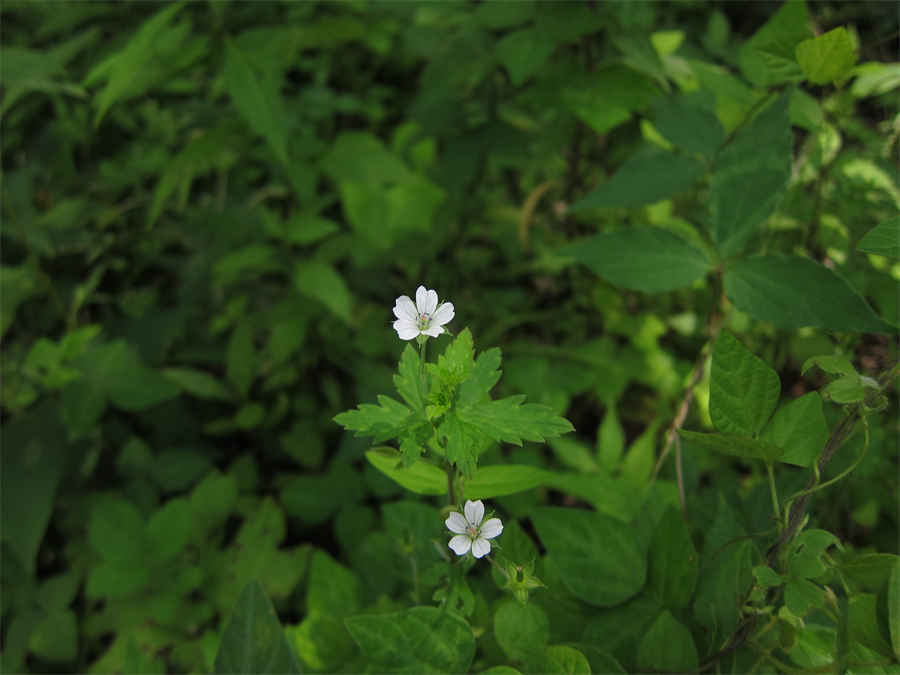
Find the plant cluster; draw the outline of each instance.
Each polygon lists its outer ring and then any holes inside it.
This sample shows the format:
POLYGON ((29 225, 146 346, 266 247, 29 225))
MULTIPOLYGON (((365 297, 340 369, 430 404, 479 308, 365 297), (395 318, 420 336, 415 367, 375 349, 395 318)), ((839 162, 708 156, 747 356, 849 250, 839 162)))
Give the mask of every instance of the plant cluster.
POLYGON ((1 642, 3 672, 436 673, 790 672, 897 673, 900 668, 900 608, 898 354, 900 64, 895 63, 896 9, 890 3, 490 2, 41 3, 10 0, 1 7, 2 220, 0 262, 1 642))

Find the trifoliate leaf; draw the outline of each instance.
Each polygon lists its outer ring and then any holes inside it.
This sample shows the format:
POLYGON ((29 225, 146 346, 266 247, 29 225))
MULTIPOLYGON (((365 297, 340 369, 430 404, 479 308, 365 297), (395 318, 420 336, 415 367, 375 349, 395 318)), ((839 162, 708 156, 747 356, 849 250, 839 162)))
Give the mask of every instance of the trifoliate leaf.
POLYGON ((356 410, 350 410, 336 416, 334 420, 349 430, 355 431, 357 436, 372 436, 378 442, 397 436, 406 426, 412 413, 406 406, 387 396, 378 395, 378 405, 370 404, 360 404, 356 410))
POLYGON ((519 395, 462 408, 457 411, 460 420, 473 426, 494 440, 521 445, 523 440, 541 442, 548 438, 555 437, 575 430, 569 421, 555 414, 550 407, 538 404, 522 404, 526 396, 519 395))

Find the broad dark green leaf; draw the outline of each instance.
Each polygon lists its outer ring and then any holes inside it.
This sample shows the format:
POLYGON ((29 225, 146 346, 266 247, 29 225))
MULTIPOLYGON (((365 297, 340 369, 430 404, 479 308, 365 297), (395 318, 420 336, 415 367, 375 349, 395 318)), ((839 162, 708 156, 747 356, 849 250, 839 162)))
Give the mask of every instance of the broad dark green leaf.
POLYGON ((723 433, 740 436, 755 437, 770 418, 779 399, 781 385, 777 373, 762 360, 751 352, 728 331, 722 330, 714 345, 710 381, 710 416, 717 429, 723 433))
POLYGON ((419 606, 401 612, 352 616, 344 620, 353 638, 378 672, 462 673, 468 670, 475 653, 475 639, 471 628, 463 618, 447 609, 419 606))
POLYGON ((42 660, 54 663, 69 663, 76 659, 78 652, 78 626, 76 614, 71 610, 62 608, 50 611, 44 616, 31 633, 28 644, 30 652, 42 660))
POLYGON ((795 58, 795 48, 802 41, 810 37, 809 18, 804 0, 791 0, 782 5, 769 19, 740 49, 740 65, 748 79, 754 84, 760 86, 769 86, 786 82, 800 81, 804 76, 795 58))
POLYGON ((611 283, 626 288, 648 292, 664 292, 688 286, 711 270, 712 266, 706 254, 670 232, 656 228, 636 227, 597 235, 569 245, 559 251, 560 255, 571 256, 611 283))
POLYGON ((784 450, 784 454, 779 457, 779 461, 800 466, 809 466, 816 459, 823 449, 828 436, 828 429, 823 410, 821 396, 816 392, 810 392, 781 406, 761 434, 760 439, 784 450))
POLYGON ((524 605, 510 598, 503 602, 495 612, 493 622, 494 634, 499 644, 510 660, 534 664, 542 656, 550 637, 550 625, 546 614, 540 606, 532 602, 524 605))
POLYGON ((571 213, 593 208, 610 208, 633 207, 653 203, 683 192, 692 187, 704 170, 702 163, 690 157, 653 149, 639 152, 628 159, 611 178, 570 207, 571 213))
POLYGON ((132 503, 122 498, 109 497, 98 500, 93 507, 88 525, 88 539, 93 549, 107 561, 115 563, 132 564, 139 564, 146 549, 144 520, 138 508, 132 503))
POLYGON ((709 450, 745 459, 760 459, 771 462, 780 459, 783 449, 764 441, 744 436, 731 435, 718 433, 707 433, 679 430, 680 436, 690 443, 709 450))
POLYGON ((821 85, 833 83, 848 77, 857 60, 857 45, 846 28, 840 26, 821 35, 800 42, 796 47, 796 58, 807 80, 813 84, 821 85))
POLYGON ((546 673, 572 675, 590 675, 591 669, 588 659, 576 648, 565 645, 553 645, 545 649, 541 665, 540 671, 546 673))
POLYGON ((298 263, 294 271, 294 283, 297 290, 304 295, 321 303, 330 311, 348 324, 351 322, 351 316, 353 300, 344 278, 329 264, 313 260, 298 263))
POLYGON ((727 268, 724 279, 725 292, 734 305, 757 319, 771 322, 781 328, 792 329, 808 326, 843 332, 897 332, 895 328, 878 317, 859 294, 845 280, 829 269, 807 258, 795 256, 767 255, 736 261, 727 268))
POLYGON ((890 630, 890 638, 893 651, 895 658, 900 658, 900 559, 895 562, 889 581, 887 597, 888 599, 888 615, 890 630))
POLYGON ((148 552, 148 559, 155 563, 164 563, 173 560, 184 550, 193 527, 193 511, 189 500, 182 498, 175 498, 169 500, 151 515, 146 525, 145 536, 148 552))
POLYGON ((243 397, 247 396, 256 376, 257 358, 254 346, 254 335, 253 326, 249 320, 239 321, 231 335, 226 352, 226 373, 229 380, 243 397))
POLYGON ((753 119, 740 128, 732 139, 717 156, 710 185, 710 205, 713 237, 722 255, 728 257, 741 253, 760 226, 771 214, 784 192, 790 174, 792 154, 792 137, 788 114, 789 97, 785 94, 780 96, 753 119))
POLYGON ((893 258, 900 258, 900 216, 883 222, 868 231, 857 245, 857 250, 893 258))
MULTIPOLYGON (((878 615, 878 597, 874 594, 859 593, 849 597, 848 608, 849 612, 848 623, 850 641, 857 642, 874 651, 886 659, 891 659, 894 655, 890 641, 890 635, 884 634, 881 628, 878 615)), ((889 597, 888 608, 889 615, 892 609, 889 597)), ((887 626, 891 631, 892 625, 890 619, 887 626)))
POLYGON ((675 99, 663 98, 655 107, 652 119, 654 126, 667 140, 686 151, 703 155, 708 157, 712 157, 725 140, 725 131, 714 113, 689 97, 683 96, 675 99))
POLYGON ((650 546, 648 564, 648 590, 658 597, 662 606, 672 610, 677 610, 687 606, 691 600, 697 579, 699 565, 697 552, 694 547, 688 527, 683 517, 676 509, 669 507, 657 525, 650 546))
POLYGON ((297 659, 287 641, 283 630, 271 602, 258 581, 252 581, 244 587, 230 620, 222 636, 215 662, 215 672, 219 674, 298 673, 302 672, 297 659))
POLYGON ((512 32, 503 37, 496 45, 496 52, 502 64, 506 67, 513 85, 520 86, 544 64, 556 46, 552 38, 537 25, 512 32))
POLYGON ((547 507, 537 509, 531 518, 542 542, 561 572, 564 584, 578 598, 590 604, 603 607, 618 604, 637 594, 644 584, 647 570, 646 559, 635 542, 631 528, 624 523, 590 511, 566 508, 547 507))
POLYGON ((164 376, 172 380, 183 390, 199 398, 225 400, 231 400, 233 396, 226 386, 213 376, 206 372, 189 368, 166 368, 161 371, 164 376))
POLYGON ((677 620, 666 610, 657 617, 642 639, 638 651, 638 665, 641 671, 656 672, 695 672, 698 666, 698 656, 696 646, 689 629, 677 620))

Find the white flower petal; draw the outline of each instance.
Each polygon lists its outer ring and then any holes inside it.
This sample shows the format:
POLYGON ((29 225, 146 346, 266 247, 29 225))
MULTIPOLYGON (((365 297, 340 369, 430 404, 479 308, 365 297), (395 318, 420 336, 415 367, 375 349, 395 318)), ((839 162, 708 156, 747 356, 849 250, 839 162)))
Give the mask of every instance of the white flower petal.
POLYGON ((432 322, 432 323, 427 329, 420 331, 424 334, 435 338, 442 334, 445 330, 439 325, 437 325, 432 322))
POLYGON ((473 554, 475 558, 481 558, 490 553, 491 549, 491 545, 490 542, 483 538, 478 537, 471 545, 473 554))
POLYGON ((427 290, 425 302, 425 314, 432 315, 437 307, 438 303, 438 296, 436 290, 427 290))
POLYGON ((497 518, 491 518, 484 522, 481 527, 479 532, 479 536, 489 540, 500 535, 503 530, 503 526, 501 520, 497 518))
POLYGON ((464 509, 466 519, 472 526, 477 528, 480 524, 483 518, 485 509, 482 501, 480 500, 475 501, 467 500, 464 509))
POLYGON ((420 314, 427 313, 426 308, 427 304, 428 292, 426 288, 421 284, 416 291, 416 303, 415 303, 417 311, 420 314))
POLYGON ((441 326, 447 323, 453 319, 455 315, 453 303, 445 302, 437 308, 432 317, 432 325, 437 325, 441 326))
POLYGON ((404 295, 399 297, 395 301, 395 305, 393 312, 398 319, 408 319, 414 321, 418 320, 418 315, 416 307, 408 296, 404 295))
POLYGON ((449 542, 448 546, 458 555, 465 555, 469 550, 471 546, 471 540, 469 537, 460 534, 453 537, 449 542))
POLYGON ((468 528, 468 523, 462 514, 455 512, 451 512, 445 522, 448 529, 455 534, 464 534, 468 528))
POLYGON ((393 324, 394 331, 397 331, 399 338, 405 340, 411 340, 419 335, 419 330, 416 323, 407 319, 398 319, 393 324))

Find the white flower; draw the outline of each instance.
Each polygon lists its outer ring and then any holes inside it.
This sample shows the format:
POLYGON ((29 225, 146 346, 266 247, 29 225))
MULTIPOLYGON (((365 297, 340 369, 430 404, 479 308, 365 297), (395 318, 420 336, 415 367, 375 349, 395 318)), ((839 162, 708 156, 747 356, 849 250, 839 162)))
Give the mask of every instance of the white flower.
POLYGON ((444 332, 442 326, 452 320, 454 316, 454 308, 452 303, 446 302, 438 305, 438 296, 435 290, 429 290, 420 285, 417 290, 415 303, 405 294, 396 299, 393 312, 397 319, 393 324, 393 328, 397 331, 399 337, 404 340, 410 340, 422 334, 433 337, 437 337, 444 332))
POLYGON ((463 556, 471 549, 475 558, 481 558, 490 553, 491 545, 488 540, 499 536, 503 530, 502 522, 497 518, 491 518, 482 523, 485 509, 481 500, 474 501, 468 500, 465 505, 464 510, 465 515, 455 512, 451 512, 445 522, 448 529, 456 535, 449 541, 449 547, 458 555, 463 556))

